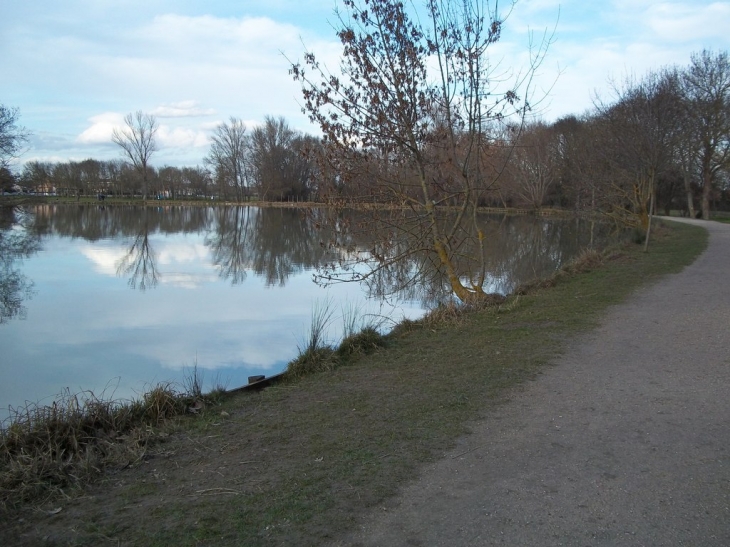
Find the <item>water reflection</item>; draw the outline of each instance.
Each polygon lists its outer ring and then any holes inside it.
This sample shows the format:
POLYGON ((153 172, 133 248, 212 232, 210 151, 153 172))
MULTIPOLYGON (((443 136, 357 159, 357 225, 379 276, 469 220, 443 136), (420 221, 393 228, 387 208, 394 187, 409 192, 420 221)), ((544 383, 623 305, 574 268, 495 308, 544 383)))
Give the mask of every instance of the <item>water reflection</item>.
MULTIPOLYGON (((487 293, 510 294, 521 284, 549 276, 584 249, 605 244, 608 239, 616 239, 609 226, 581 219, 550 219, 532 216, 507 216, 483 215, 480 227, 484 235, 483 248, 471 247, 467 240, 454 260, 456 271, 468 271, 467 265, 475 265, 473 257, 484 252, 483 270, 471 272, 471 276, 481 284, 487 293)), ((359 229, 370 224, 366 220, 360 221, 355 214, 346 221, 329 242, 329 247, 337 251, 338 260, 321 265, 317 278, 320 283, 326 284, 340 280, 358 281, 364 285, 371 296, 385 298, 393 295, 421 301, 425 307, 431 307, 451 294, 451 288, 442 266, 429 242, 420 241, 421 234, 402 235, 380 234, 377 238, 359 229), (373 240, 386 243, 377 248, 373 248, 373 240)), ((334 225, 330 218, 327 225, 334 225)))
POLYGON ((216 225, 205 239, 205 243, 212 251, 213 264, 217 267, 222 278, 230 280, 233 285, 245 281, 247 273, 247 267, 250 267, 252 252, 250 242, 255 236, 252 218, 257 211, 250 208, 234 207, 236 208, 222 208, 215 211, 216 225))
POLYGON ((129 276, 128 284, 133 288, 138 288, 142 291, 157 286, 159 274, 156 263, 156 255, 150 243, 149 232, 148 211, 145 207, 141 213, 142 223, 138 232, 127 252, 117 263, 117 276, 129 276))
MULTIPOLYGON (((202 234, 212 265, 220 277, 235 286, 245 282, 249 273, 263 279, 267 286, 284 287, 292 276, 308 270, 316 270, 315 279, 323 285, 340 280, 359 280, 369 296, 375 298, 395 298, 420 301, 427 308, 448 296, 450 290, 440 263, 426 245, 419 244, 415 235, 410 239, 390 240, 387 251, 373 249, 373 241, 385 239, 353 228, 364 224, 361 213, 342 214, 319 210, 300 211, 295 209, 236 207, 204 208, 169 207, 147 208, 89 206, 85 207, 41 206, 32 210, 4 209, 0 222, 0 242, 2 253, 3 320, 21 314, 22 299, 28 296, 32 282, 23 276, 16 265, 19 259, 39 250, 43 237, 82 238, 87 241, 128 240, 129 244, 116 263, 116 275, 127 278, 129 285, 142 291, 158 286, 161 276, 151 235, 202 234), (379 251, 404 258, 386 268, 378 258, 379 251), (338 222, 323 221, 322 215, 339 214, 338 222), (322 225, 340 227, 331 232, 323 232, 322 225)), ((536 217, 485 216, 483 220, 485 269, 471 275, 484 280, 485 291, 507 294, 520 284, 552 273, 582 249, 607 238, 606 228, 580 219, 552 220, 536 217)), ((461 255, 465 258, 478 251, 465 247, 461 255)))
MULTIPOLYGON (((115 396, 125 396, 155 381, 181 380, 184 368, 195 362, 213 378, 220 371, 232 387, 246 383, 247 375, 279 373, 294 356, 311 320, 312 307, 325 300, 333 302, 336 310, 351 304, 365 313, 394 319, 414 318, 449 294, 441 272, 426 249, 411 252, 409 240, 394 240, 391 250, 408 256, 392 268, 380 268, 377 260, 361 263, 357 259, 375 257, 371 235, 346 228, 360 224, 359 213, 339 214, 337 231, 327 234, 320 227, 333 225, 321 218, 330 211, 232 207, 210 208, 156 207, 45 206, 30 209, 0 209, 0 307, 0 407, 54 395, 65 388, 100 390, 113 378, 120 378, 115 396), (314 274, 326 286, 330 275, 364 277, 363 285, 336 283, 326 289, 311 282, 314 274)), ((484 217, 488 266, 485 276, 488 292, 509 292, 518 284, 550 273, 591 241, 591 228, 582 221, 552 221, 531 217, 484 217)), ((341 325, 334 324, 328 335, 336 343, 341 325)))
POLYGON ((24 318, 26 311, 23 301, 33 295, 33 282, 20 271, 22 260, 29 257, 40 249, 40 242, 39 237, 27 228, 30 215, 23 209, 15 207, 0 207, 0 325, 14 318, 24 318))

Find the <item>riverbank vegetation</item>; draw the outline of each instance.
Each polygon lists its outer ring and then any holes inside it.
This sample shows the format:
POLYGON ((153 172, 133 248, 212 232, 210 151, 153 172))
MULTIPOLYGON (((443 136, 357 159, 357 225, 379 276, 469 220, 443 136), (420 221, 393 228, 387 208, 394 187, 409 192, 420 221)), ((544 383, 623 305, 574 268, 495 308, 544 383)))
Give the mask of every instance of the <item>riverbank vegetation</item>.
MULTIPOLYGON (((468 434, 469 424, 509 397, 511 390, 540 374, 577 334, 595 326, 606 307, 624 300, 636 287, 689 264, 705 247, 707 234, 699 228, 672 224, 656 228, 656 240, 648 254, 634 243, 600 253, 589 253, 553 278, 525 287, 506 299, 480 309, 442 308, 420 321, 406 321, 385 337, 369 340, 359 358, 344 361, 321 372, 302 373, 264 390, 219 398, 160 424, 155 408, 167 408, 167 395, 154 402, 142 447, 93 474, 97 479, 92 485, 57 490, 58 495, 3 512, 0 540, 6 544, 96 545, 102 540, 119 544, 174 545, 242 545, 321 544, 350 528, 363 511, 383 504, 428 461, 443 457, 461 435, 468 434)), ((129 433, 129 441, 113 449, 122 452, 140 443, 129 433)), ((3 485, 5 500, 17 501, 3 485)), ((100 433, 103 447, 113 440, 100 433)), ((67 448, 59 443, 61 458, 67 448)), ((39 474, 44 465, 32 467, 39 474)))

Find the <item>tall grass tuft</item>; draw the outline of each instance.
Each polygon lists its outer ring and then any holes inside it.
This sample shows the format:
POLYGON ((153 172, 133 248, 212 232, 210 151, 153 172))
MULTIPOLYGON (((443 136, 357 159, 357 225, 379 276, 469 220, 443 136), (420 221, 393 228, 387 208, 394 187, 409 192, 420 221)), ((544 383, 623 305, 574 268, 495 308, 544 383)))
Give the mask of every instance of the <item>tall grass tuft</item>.
POLYGON ((291 378, 295 378, 314 373, 328 371, 338 367, 357 356, 370 353, 385 345, 385 338, 379 331, 380 322, 370 317, 366 318, 360 314, 360 308, 348 304, 344 306, 342 311, 343 329, 343 339, 336 348, 326 341, 327 330, 333 318, 333 309, 330 300, 322 304, 318 304, 314 307, 309 333, 303 345, 299 347, 299 355, 287 365, 286 375, 291 378))
POLYGON ((323 302, 317 302, 313 307, 309 332, 303 348, 299 347, 300 353, 315 352, 320 349, 328 347, 326 340, 327 332, 333 316, 334 312, 331 300, 326 300, 323 302))
POLYGON ((287 365, 286 375, 290 377, 298 377, 317 372, 331 370, 336 364, 333 350, 326 341, 327 331, 333 317, 333 309, 331 301, 327 300, 323 302, 317 302, 313 307, 309 331, 302 345, 298 345, 298 356, 287 365))
POLYGON ((343 305, 342 310, 343 332, 343 338, 346 338, 356 333, 358 326, 361 322, 361 307, 353 304, 352 302, 348 301, 343 305))
POLYGON ((342 311, 343 331, 342 340, 337 348, 337 353, 340 359, 346 359, 357 355, 368 354, 385 345, 385 338, 380 332, 385 318, 377 318, 371 315, 363 316, 360 306, 355 306, 348 302, 343 307, 342 311))
POLYGON ((203 391, 204 375, 204 371, 198 368, 197 359, 191 370, 186 370, 183 379, 183 388, 186 395, 193 398, 198 398, 202 397, 203 391))

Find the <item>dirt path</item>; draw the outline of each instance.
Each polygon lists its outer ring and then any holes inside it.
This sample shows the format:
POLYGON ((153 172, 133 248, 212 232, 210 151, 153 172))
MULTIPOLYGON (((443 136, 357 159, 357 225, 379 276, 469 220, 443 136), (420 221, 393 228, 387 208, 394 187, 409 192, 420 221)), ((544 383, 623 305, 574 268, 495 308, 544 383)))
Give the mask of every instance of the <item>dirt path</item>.
POLYGON ((709 248, 691 267, 639 292, 631 301, 610 310, 599 329, 581 338, 544 374, 475 426, 453 451, 431 466, 391 504, 367 515, 354 535, 343 539, 335 545, 483 546, 488 545, 539 546, 565 545, 680 546, 730 546, 730 224, 685 220, 705 226, 710 232, 709 248))

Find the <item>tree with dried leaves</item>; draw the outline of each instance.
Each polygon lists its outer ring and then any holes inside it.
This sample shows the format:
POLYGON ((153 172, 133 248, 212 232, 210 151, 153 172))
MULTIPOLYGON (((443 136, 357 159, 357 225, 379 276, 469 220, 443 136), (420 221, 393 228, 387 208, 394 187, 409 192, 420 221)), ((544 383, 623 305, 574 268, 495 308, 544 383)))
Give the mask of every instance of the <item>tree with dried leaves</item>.
POLYGON ((157 149, 156 136, 158 125, 156 118, 150 114, 146 114, 139 110, 124 117, 125 128, 114 128, 112 135, 112 141, 122 148, 124 154, 141 174, 143 199, 147 200, 148 184, 148 167, 150 158, 157 149))
POLYGON ((328 168, 335 172, 334 180, 348 191, 330 198, 343 206, 371 206, 366 225, 353 227, 336 220, 340 237, 331 243, 341 247, 347 235, 344 231, 358 228, 381 236, 371 250, 341 253, 347 260, 372 266, 369 271, 352 267, 352 279, 361 280, 399 262, 416 257, 437 266, 447 278, 449 287, 463 301, 484 297, 485 256, 478 206, 499 178, 506 155, 493 153, 506 143, 497 138, 499 126, 508 122, 519 128, 531 109, 531 82, 535 71, 544 58, 549 39, 543 40, 531 54, 531 63, 524 72, 501 68, 489 55, 514 4, 510 1, 506 14, 498 9, 500 3, 483 0, 428 0, 422 13, 413 5, 394 0, 343 0, 344 11, 338 12, 338 35, 343 48, 339 76, 327 70, 311 51, 305 54, 303 63, 292 64, 291 75, 302 84, 303 109, 322 130, 328 168))

